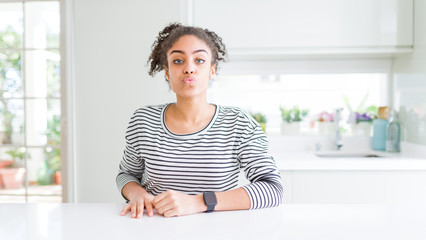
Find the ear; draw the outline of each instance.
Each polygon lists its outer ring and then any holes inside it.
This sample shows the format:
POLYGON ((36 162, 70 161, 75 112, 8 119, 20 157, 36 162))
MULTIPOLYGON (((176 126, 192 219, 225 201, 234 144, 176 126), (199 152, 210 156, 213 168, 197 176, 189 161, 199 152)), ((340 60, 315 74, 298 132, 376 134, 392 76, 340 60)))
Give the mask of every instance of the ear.
POLYGON ((212 77, 213 75, 214 77, 216 70, 216 65, 215 64, 211 66, 210 79, 211 81, 212 77))
POLYGON ((165 72, 165 77, 167 80, 168 82, 169 80, 168 68, 166 67, 164 68, 165 72))

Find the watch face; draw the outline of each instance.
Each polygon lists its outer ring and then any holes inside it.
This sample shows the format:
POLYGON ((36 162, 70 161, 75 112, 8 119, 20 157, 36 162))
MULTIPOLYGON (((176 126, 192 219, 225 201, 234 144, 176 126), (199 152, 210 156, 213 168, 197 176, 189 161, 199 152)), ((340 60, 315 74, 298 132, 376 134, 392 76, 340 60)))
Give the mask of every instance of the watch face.
POLYGON ((206 205, 216 205, 217 203, 216 197, 214 193, 212 192, 206 192, 205 194, 204 192, 204 197, 206 205))

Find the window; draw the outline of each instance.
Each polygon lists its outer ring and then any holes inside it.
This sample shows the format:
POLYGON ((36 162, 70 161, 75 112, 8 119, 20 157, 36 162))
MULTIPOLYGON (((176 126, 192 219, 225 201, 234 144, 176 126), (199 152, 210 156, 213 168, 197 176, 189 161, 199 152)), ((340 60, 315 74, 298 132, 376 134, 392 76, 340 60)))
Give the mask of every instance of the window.
POLYGON ((12 2, 0 2, 0 202, 62 202, 60 145, 60 122, 61 114, 60 75, 60 14, 59 1, 16 1, 12 2))
MULTIPOLYGON (((319 71, 315 69, 309 71, 295 68, 290 72, 281 71, 277 68, 273 69, 268 65, 265 70, 265 65, 259 64, 257 68, 253 67, 254 63, 245 63, 233 64, 238 69, 231 72, 225 68, 225 73, 217 76, 211 87, 209 94, 210 101, 220 104, 238 106, 251 113, 262 113, 267 119, 266 130, 267 134, 280 134, 282 119, 280 107, 288 110, 296 107, 300 110, 307 110, 307 115, 300 124, 300 130, 289 135, 330 135, 319 132, 320 116, 324 116, 324 112, 334 115, 336 108, 343 108, 341 116, 341 129, 345 135, 359 135, 365 132, 359 132, 358 125, 352 124, 354 112, 362 113, 371 111, 375 112, 375 107, 387 105, 388 101, 388 70, 386 62, 379 64, 379 68, 373 69, 363 68, 364 63, 360 64, 349 61, 345 67, 340 66, 339 71, 331 63, 331 67, 323 64, 324 68, 319 71), (258 69, 259 74, 252 70, 246 69, 258 69), (239 68, 243 74, 237 74, 239 68), (351 65, 357 65, 356 69, 351 65), (347 70, 342 72, 343 67, 347 70)), ((307 68, 318 65, 311 62, 292 61, 307 68)), ((366 136, 372 132, 366 132, 366 136)))

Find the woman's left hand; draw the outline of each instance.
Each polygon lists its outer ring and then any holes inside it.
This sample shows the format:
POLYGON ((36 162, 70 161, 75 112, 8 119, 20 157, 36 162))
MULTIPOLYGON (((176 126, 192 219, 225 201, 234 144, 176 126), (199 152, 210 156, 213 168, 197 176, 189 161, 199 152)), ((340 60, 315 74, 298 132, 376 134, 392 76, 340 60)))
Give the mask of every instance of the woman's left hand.
POLYGON ((203 199, 203 195, 189 195, 179 192, 171 190, 162 193, 158 195, 153 199, 152 203, 157 210, 159 214, 163 215, 165 217, 179 216, 192 214, 202 212, 207 210, 207 206, 205 204, 203 199))

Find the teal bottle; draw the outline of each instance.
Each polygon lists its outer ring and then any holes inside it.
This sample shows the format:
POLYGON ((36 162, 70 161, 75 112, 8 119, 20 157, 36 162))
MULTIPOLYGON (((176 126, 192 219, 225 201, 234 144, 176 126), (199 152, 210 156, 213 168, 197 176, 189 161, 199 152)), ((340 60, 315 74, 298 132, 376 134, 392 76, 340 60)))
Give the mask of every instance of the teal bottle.
POLYGON ((400 124, 398 120, 397 114, 393 111, 392 110, 386 129, 386 151, 389 152, 400 152, 400 148, 401 130, 400 124))
POLYGON ((388 120, 384 119, 375 119, 373 122, 373 132, 372 143, 372 147, 374 150, 385 151, 386 149, 386 130, 388 122, 388 120))

